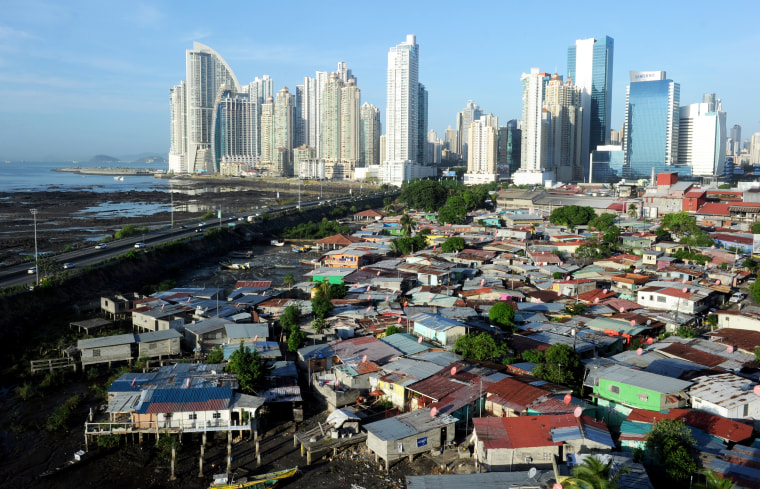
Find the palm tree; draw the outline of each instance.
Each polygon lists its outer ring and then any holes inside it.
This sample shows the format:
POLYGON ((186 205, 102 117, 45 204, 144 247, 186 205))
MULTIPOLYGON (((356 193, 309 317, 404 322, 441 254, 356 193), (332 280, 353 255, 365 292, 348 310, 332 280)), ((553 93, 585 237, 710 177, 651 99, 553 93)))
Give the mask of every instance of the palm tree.
POLYGON ((572 476, 564 481, 562 485, 566 489, 618 489, 617 483, 620 476, 630 470, 626 467, 622 468, 615 473, 611 478, 612 460, 605 464, 593 456, 589 456, 584 459, 583 463, 575 466, 572 470, 572 476))
POLYGON ((638 212, 636 205, 634 203, 630 203, 628 207, 628 215, 633 218, 637 218, 638 212))
POLYGON ((701 472, 705 475, 705 481, 695 484, 693 489, 733 489, 736 484, 732 481, 723 477, 712 470, 706 470, 701 472))
POLYGON ((295 279, 292 273, 287 273, 283 278, 283 283, 291 289, 294 283, 295 283, 295 279))
POLYGON ((400 218, 399 222, 403 229, 404 237, 410 237, 412 233, 412 227, 416 224, 414 220, 405 212, 401 218, 400 218))

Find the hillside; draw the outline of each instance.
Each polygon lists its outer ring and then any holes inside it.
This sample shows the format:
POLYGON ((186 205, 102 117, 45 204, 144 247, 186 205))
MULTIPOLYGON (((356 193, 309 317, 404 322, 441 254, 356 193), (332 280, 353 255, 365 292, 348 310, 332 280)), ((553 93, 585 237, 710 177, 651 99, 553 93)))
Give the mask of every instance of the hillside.
POLYGON ((89 161, 91 163, 115 163, 120 161, 119 159, 108 155, 104 155, 100 154, 92 157, 89 161))

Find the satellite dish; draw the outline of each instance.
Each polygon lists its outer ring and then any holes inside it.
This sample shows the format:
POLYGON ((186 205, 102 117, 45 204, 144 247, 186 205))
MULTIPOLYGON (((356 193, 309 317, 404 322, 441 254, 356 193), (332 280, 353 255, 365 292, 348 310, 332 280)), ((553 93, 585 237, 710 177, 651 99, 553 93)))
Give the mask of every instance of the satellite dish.
POLYGON ((537 473, 537 469, 535 467, 531 467, 528 472, 528 477, 532 479, 533 478, 535 477, 537 473))

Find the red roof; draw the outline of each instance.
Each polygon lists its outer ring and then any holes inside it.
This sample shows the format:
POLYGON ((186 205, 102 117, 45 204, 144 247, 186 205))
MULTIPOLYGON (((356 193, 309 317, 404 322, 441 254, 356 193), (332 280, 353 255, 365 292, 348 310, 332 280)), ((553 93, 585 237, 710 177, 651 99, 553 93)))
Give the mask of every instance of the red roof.
POLYGON ((612 210, 622 212, 626 210, 626 207, 624 202, 612 202, 607 208, 608 210, 612 210))
POLYGON ((583 431, 583 425, 590 425, 608 432, 605 423, 599 423, 586 416, 578 418, 571 414, 562 414, 560 415, 545 415, 495 418, 496 417, 478 418, 473 418, 473 426, 479 441, 484 442, 484 449, 508 449, 559 446, 564 443, 560 441, 553 441, 551 429, 566 428, 577 426, 583 431))
POLYGON ((373 209, 368 209, 354 214, 354 216, 363 217, 382 217, 385 215, 384 214, 380 212, 373 209))
POLYGON ((701 430, 711 435, 735 442, 739 442, 749 438, 752 434, 753 430, 752 426, 725 418, 721 416, 702 411, 683 409, 672 409, 668 412, 664 413, 639 409, 634 409, 627 417, 628 421, 643 423, 654 423, 656 420, 665 418, 672 419, 680 419, 687 425, 701 430))
POLYGON ((726 203, 712 202, 708 202, 701 207, 696 214, 711 215, 730 216, 729 208, 730 204, 726 203))
POLYGON ((667 355, 685 360, 709 367, 714 367, 723 363, 727 360, 720 356, 711 354, 679 343, 673 343, 664 349, 657 350, 667 355))
POLYGON ((684 198, 697 198, 701 197, 705 194, 705 190, 695 189, 697 190, 693 189, 689 191, 684 195, 684 198))
POLYGON ((361 242, 361 239, 353 236, 349 236, 341 234, 336 235, 330 236, 317 241, 316 240, 316 244, 341 245, 348 245, 361 242))
POLYGON ((486 392, 491 393, 505 400, 504 405, 518 412, 522 412, 533 402, 542 396, 546 395, 547 391, 519 381, 513 378, 505 378, 484 388, 486 392))
POLYGON ((610 297, 614 297, 617 293, 609 291, 605 294, 603 290, 598 288, 583 293, 578 295, 577 298, 581 301, 591 303, 597 298, 601 301, 605 299, 610 297))
POLYGON ((749 352, 754 352, 755 348, 760 346, 760 332, 755 331, 731 328, 723 328, 708 334, 711 336, 716 338, 716 341, 729 345, 735 346, 742 350, 749 352))
POLYGON ((673 297, 684 299, 688 299, 691 297, 692 293, 687 290, 685 293, 682 289, 668 288, 664 288, 658 291, 654 291, 661 294, 673 297))

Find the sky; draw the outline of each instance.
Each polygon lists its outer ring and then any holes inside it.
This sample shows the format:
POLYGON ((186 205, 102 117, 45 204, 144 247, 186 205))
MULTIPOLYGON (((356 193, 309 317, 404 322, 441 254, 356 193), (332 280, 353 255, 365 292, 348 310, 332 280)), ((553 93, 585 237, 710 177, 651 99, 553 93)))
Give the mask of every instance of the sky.
POLYGON ((0 160, 52 161, 87 160, 97 153, 120 157, 145 153, 169 153, 169 90, 185 78, 185 52, 196 40, 211 47, 225 59, 243 85, 257 76, 271 75, 276 92, 285 85, 292 91, 316 71, 335 71, 339 61, 346 61, 356 77, 364 101, 378 106, 384 127, 387 55, 390 47, 405 41, 406 34, 416 34, 419 47, 419 80, 429 91, 429 127, 441 136, 470 99, 498 117, 501 124, 521 117, 520 75, 534 67, 567 77, 567 47, 577 40, 608 35, 615 41, 612 104, 612 128, 622 128, 629 71, 663 70, 681 86, 681 105, 700 102, 703 93, 715 93, 723 102, 729 132, 734 123, 742 126, 742 140, 760 130, 760 99, 757 95, 760 1, 736 0, 726 4, 703 1, 584 2, 580 1, 433 1, 337 2, 333 1, 236 2, 229 7, 199 1, 79 1, 1 0, 0 19, 0 160))

